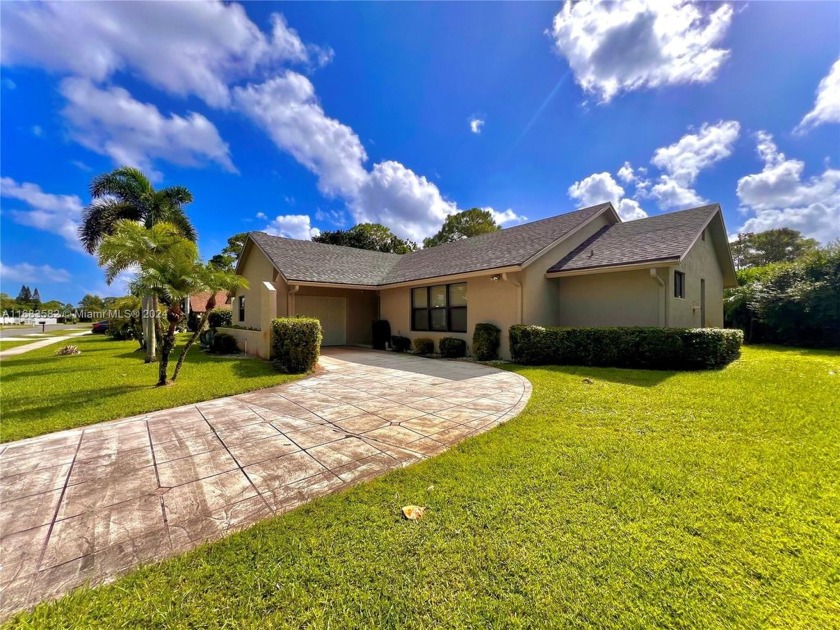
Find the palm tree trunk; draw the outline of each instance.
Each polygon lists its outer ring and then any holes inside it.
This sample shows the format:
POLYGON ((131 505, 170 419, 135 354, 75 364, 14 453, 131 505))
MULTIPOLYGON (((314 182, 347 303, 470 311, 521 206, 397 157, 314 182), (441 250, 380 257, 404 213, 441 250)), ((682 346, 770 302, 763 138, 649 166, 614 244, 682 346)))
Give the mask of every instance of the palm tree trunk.
POLYGON ((196 340, 206 327, 208 319, 209 310, 203 314, 199 324, 193 334, 188 340, 181 353, 177 362, 172 376, 171 381, 175 382, 188 352, 196 340))
POLYGON ((154 311, 153 306, 153 300, 152 296, 142 296, 141 308, 142 326, 144 341, 146 352, 145 362, 150 363, 156 360, 154 311))
POLYGON ((175 301, 171 307, 167 310, 167 319, 169 324, 165 335, 162 340, 161 347, 161 355, 159 367, 159 378, 157 386, 164 386, 168 384, 167 379, 167 372, 169 356, 175 344, 175 330, 182 317, 182 313, 179 302, 175 301))

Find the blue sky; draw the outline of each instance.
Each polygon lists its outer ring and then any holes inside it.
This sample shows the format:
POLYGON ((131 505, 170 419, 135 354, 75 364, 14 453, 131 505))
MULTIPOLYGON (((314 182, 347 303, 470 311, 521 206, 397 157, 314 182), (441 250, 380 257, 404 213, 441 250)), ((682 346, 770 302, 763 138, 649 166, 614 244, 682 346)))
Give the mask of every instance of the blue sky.
POLYGON ((188 209, 205 256, 216 254, 231 233, 256 229, 298 238, 364 221, 382 221, 399 235, 418 240, 435 232, 447 214, 474 206, 492 208, 506 227, 610 200, 627 220, 712 202, 721 203, 730 233, 789 225, 825 242, 840 235, 840 2, 756 2, 729 5, 629 0, 618 5, 545 3, 213 3, 1 3, 2 197, 0 257, 2 290, 15 296, 22 283, 38 287, 43 298, 76 302, 86 293, 121 294, 123 285, 107 287, 93 257, 81 252, 75 236, 91 176, 125 163, 142 167, 159 185, 182 184, 192 189, 196 200, 188 209))

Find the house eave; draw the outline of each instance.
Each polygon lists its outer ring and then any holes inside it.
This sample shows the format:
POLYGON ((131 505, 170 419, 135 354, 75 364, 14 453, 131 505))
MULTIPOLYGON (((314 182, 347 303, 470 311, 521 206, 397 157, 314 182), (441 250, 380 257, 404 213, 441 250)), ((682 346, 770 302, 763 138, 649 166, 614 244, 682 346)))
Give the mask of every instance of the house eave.
POLYGON ((678 265, 680 261, 680 257, 670 257, 668 258, 658 259, 628 264, 607 265, 578 269, 565 270, 552 272, 546 272, 545 277, 550 279, 557 278, 605 273, 640 270, 678 265))

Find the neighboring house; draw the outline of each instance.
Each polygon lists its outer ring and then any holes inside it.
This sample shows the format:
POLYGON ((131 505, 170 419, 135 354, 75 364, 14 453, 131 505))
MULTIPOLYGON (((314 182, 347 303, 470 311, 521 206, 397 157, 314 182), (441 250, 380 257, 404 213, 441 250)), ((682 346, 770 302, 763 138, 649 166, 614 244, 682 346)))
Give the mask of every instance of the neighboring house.
MULTIPOLYGON (((198 324, 206 309, 207 304, 212 294, 210 290, 192 295, 185 302, 185 312, 187 319, 187 325, 190 330, 194 330, 198 324)), ((221 291, 216 293, 215 298, 215 304, 214 308, 230 308, 228 301, 228 295, 226 291, 221 291)))
POLYGON ((263 329, 262 340, 251 338, 251 351, 262 356, 268 352, 268 323, 273 316, 306 315, 321 319, 325 345, 371 344, 371 322, 378 317, 389 321, 393 334, 438 339, 451 335, 470 342, 476 323, 491 322, 503 329, 501 355, 509 358, 507 331, 512 324, 524 323, 551 326, 603 326, 718 327, 723 325, 723 289, 737 284, 720 206, 712 205, 622 223, 610 202, 515 227, 403 255, 383 253, 276 237, 259 232, 249 233, 236 269, 250 282, 250 290, 238 291, 232 299, 233 322, 247 328, 263 329))

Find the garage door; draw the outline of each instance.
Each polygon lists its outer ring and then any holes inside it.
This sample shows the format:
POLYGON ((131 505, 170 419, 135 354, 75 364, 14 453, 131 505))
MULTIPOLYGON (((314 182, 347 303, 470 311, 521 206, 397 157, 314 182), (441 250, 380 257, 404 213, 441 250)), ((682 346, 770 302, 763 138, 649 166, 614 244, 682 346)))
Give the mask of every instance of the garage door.
POLYGON ((295 306, 297 315, 312 317, 320 320, 323 331, 323 338, 322 345, 327 346, 346 345, 346 298, 334 297, 306 296, 295 296, 295 306))

